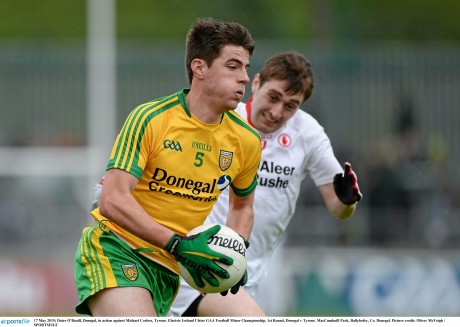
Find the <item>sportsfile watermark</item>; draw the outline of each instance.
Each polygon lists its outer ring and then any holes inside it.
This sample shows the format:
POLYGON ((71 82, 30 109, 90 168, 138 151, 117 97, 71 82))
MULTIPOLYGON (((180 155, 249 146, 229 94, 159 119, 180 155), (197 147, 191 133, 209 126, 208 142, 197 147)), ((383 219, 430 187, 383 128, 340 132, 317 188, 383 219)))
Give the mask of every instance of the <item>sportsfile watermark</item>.
POLYGON ((3 317, 0 321, 1 325, 27 325, 31 324, 32 320, 27 318, 17 319, 19 318, 3 319, 3 317))
POLYGON ((154 324, 161 324, 167 326, 205 326, 238 326, 242 325, 259 326, 312 326, 314 327, 319 326, 323 327, 330 326, 366 326, 370 327, 391 326, 417 326, 429 327, 433 326, 452 327, 460 326, 460 317, 297 317, 229 318, 204 318, 199 317, 183 318, 155 317, 150 318, 144 317, 135 318, 71 317, 29 317, 25 318, 13 317, 0 318, 0 324, 6 326, 20 325, 25 326, 43 327, 98 326, 147 326, 151 327, 154 324))

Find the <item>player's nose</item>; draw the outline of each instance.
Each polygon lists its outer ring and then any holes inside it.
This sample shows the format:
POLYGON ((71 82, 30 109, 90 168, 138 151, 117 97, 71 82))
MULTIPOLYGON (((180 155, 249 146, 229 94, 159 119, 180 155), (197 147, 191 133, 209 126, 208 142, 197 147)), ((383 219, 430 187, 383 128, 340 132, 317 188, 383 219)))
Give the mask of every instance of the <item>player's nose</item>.
POLYGON ((250 81, 250 79, 247 71, 245 70, 246 69, 242 70, 242 72, 240 76, 240 81, 245 84, 248 84, 250 81))
POLYGON ((282 104, 278 103, 280 104, 274 104, 271 108, 270 113, 274 120, 278 120, 281 119, 283 110, 283 108, 282 104))

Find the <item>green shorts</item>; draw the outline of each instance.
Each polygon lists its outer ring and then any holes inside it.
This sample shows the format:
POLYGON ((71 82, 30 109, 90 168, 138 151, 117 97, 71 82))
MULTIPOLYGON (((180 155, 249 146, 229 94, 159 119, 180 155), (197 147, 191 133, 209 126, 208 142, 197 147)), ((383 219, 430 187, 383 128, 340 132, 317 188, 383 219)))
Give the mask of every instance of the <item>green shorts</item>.
POLYGON ((92 315, 87 305, 87 299, 99 291, 107 288, 118 287, 141 287, 150 291, 153 299, 153 304, 158 316, 166 316, 177 293, 179 285, 179 276, 168 269, 139 254, 111 232, 105 230, 104 226, 96 227, 85 227, 76 252, 74 272, 75 281, 80 302, 76 307, 76 312, 80 314, 92 315))

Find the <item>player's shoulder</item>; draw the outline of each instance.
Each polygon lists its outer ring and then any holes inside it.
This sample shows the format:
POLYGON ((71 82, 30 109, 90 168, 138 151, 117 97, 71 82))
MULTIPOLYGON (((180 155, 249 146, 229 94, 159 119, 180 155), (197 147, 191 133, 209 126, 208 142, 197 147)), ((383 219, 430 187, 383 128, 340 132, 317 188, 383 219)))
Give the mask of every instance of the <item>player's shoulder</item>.
POLYGON ((183 96, 182 91, 172 94, 167 96, 161 97, 148 101, 137 106, 131 113, 132 116, 140 117, 144 117, 153 118, 163 113, 168 111, 170 109, 182 104, 186 100, 182 100, 183 96))
POLYGON ((235 130, 244 137, 247 138, 252 139, 260 143, 261 140, 260 135, 257 130, 250 125, 236 110, 231 110, 233 111, 229 111, 225 112, 225 116, 230 122, 235 130))
POLYGON ((314 134, 321 132, 324 130, 323 126, 319 123, 317 119, 310 114, 299 108, 296 113, 288 122, 287 127, 296 130, 303 135, 314 134))

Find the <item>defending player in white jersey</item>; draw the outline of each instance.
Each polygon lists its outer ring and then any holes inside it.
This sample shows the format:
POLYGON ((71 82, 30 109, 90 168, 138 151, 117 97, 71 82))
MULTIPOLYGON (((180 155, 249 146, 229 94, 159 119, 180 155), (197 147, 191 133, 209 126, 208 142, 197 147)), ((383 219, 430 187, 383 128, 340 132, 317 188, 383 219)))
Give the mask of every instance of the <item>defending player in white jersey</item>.
MULTIPOLYGON (((265 274, 274 251, 279 244, 294 213, 302 180, 308 175, 316 185, 329 212, 337 218, 345 219, 353 215, 356 209, 356 204, 361 198, 356 176, 347 162, 344 171, 334 155, 330 141, 323 128, 311 115, 299 109, 300 105, 310 97, 313 87, 313 75, 309 61, 298 52, 286 52, 275 55, 266 61, 260 72, 255 75, 252 84, 252 96, 247 103, 240 103, 236 111, 254 127, 259 131, 262 139, 262 159, 259 166, 258 181, 254 204, 254 224, 250 240, 251 245, 247 251, 248 269, 248 280, 244 287, 236 293, 234 288, 226 297, 219 294, 201 294, 182 280, 180 289, 169 314, 175 316, 261 316, 265 314, 257 303, 259 282, 265 274)), ((228 194, 223 192, 205 223, 218 223, 225 224, 228 210, 228 194)))

